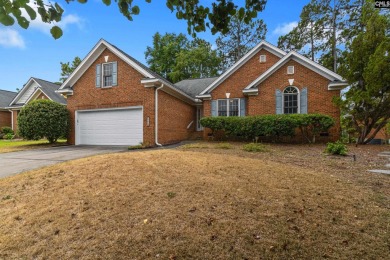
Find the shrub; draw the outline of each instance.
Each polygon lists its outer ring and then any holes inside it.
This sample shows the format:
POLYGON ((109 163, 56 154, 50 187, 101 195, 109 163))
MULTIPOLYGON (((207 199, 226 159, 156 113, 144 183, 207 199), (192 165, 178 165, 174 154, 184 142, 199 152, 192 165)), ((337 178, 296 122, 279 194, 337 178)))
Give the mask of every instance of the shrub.
POLYGON ((346 145, 339 141, 338 141, 334 143, 327 143, 327 148, 326 146, 325 152, 334 155, 347 155, 347 149, 346 145))
POLYGON ((228 138, 239 137, 246 139, 253 139, 260 136, 265 136, 278 138, 284 136, 289 136, 291 137, 295 135, 295 130, 298 128, 308 142, 315 142, 317 136, 322 132, 326 132, 334 125, 334 121, 332 117, 326 115, 316 114, 296 114, 294 115, 268 115, 239 117, 206 117, 201 119, 202 126, 211 129, 213 135, 216 131, 223 130, 228 138))
POLYGON ((247 144, 243 146, 243 150, 244 150, 248 152, 266 152, 267 150, 267 149, 263 144, 255 143, 250 143, 248 144, 247 144))
POLYGON ((11 127, 2 127, 0 132, 4 134, 5 135, 10 133, 10 134, 14 135, 14 132, 11 127))
POLYGON ((3 138, 3 139, 10 140, 14 138, 14 135, 12 133, 8 133, 4 135, 3 138))
POLYGON ((50 100, 36 100, 22 108, 22 109, 18 116, 19 135, 28 140, 38 140, 45 137, 50 143, 55 143, 59 137, 67 136, 70 128, 69 119, 69 113, 65 106, 50 100))

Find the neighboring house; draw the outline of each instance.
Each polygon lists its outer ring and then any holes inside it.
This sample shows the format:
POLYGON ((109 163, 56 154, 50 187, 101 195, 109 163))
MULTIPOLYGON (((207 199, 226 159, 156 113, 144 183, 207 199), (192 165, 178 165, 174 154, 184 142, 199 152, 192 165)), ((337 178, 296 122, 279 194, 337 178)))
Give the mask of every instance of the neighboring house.
POLYGON ((0 90, 0 128, 3 127, 8 126, 6 127, 11 127, 11 113, 9 109, 7 109, 7 108, 9 104, 14 98, 17 94, 18 93, 10 91, 4 90, 0 90))
POLYGON ((12 100, 9 104, 7 108, 12 112, 11 122, 12 128, 15 132, 18 129, 17 124, 17 118, 20 111, 24 106, 34 100, 41 99, 48 99, 64 105, 66 105, 66 99, 60 94, 56 92, 60 86, 54 83, 44 80, 32 77, 31 77, 23 87, 12 100))
POLYGON ((196 132, 206 135, 199 123, 199 119, 204 116, 240 116, 265 114, 320 113, 332 116, 338 122, 330 132, 329 140, 339 139, 339 110, 332 102, 332 97, 340 95, 340 90, 348 84, 337 74, 295 52, 287 53, 264 41, 260 43, 233 66, 219 77, 215 78, 186 80, 173 84, 152 71, 142 64, 113 45, 102 39, 94 47, 78 67, 62 85, 57 92, 68 95, 67 106, 71 113, 71 131, 69 141, 72 144, 117 145, 135 145, 141 143, 149 145, 167 144, 186 139, 196 132))

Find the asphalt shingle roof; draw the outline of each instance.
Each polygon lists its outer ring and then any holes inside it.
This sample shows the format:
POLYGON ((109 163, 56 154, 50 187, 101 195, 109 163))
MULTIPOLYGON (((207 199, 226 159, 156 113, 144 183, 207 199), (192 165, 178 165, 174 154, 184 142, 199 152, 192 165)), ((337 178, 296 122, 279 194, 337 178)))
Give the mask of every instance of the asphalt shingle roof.
POLYGON ((44 80, 36 78, 33 77, 33 78, 40 86, 43 92, 52 100, 58 103, 62 104, 66 104, 67 102, 65 98, 60 94, 55 92, 55 91, 59 89, 60 85, 44 80))
POLYGON ((175 83, 175 86, 192 97, 194 98, 198 95, 204 90, 213 82, 219 77, 212 77, 210 78, 188 79, 175 83))
POLYGON ((0 90, 0 108, 8 107, 8 106, 13 99, 14 99, 17 94, 18 93, 10 91, 4 90, 0 90))

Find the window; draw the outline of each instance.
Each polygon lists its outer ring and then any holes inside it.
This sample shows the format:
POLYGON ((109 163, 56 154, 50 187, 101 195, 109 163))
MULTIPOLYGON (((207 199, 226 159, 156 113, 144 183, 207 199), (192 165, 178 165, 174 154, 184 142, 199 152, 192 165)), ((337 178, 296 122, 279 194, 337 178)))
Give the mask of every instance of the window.
POLYGON ((239 116, 240 106, 239 108, 239 103, 240 103, 238 98, 234 98, 236 99, 222 99, 218 100, 218 116, 239 116))
POLYGON ((294 74, 294 66, 288 66, 287 69, 287 74, 294 74))
POLYGON ((199 131, 203 130, 203 128, 201 124, 200 125, 200 120, 203 116, 202 107, 197 107, 197 131, 199 131))
POLYGON ((266 62, 266 55, 260 55, 260 62, 262 63, 266 62))
POLYGON ((290 86, 291 87, 287 87, 283 92, 283 113, 286 114, 294 114, 298 113, 299 102, 298 97, 298 89, 294 87, 290 86))
POLYGON ((218 116, 228 116, 227 104, 227 100, 218 100, 218 116))
POLYGON ((113 80, 113 63, 105 63, 103 64, 102 65, 102 73, 103 87, 108 87, 114 85, 112 84, 113 80))

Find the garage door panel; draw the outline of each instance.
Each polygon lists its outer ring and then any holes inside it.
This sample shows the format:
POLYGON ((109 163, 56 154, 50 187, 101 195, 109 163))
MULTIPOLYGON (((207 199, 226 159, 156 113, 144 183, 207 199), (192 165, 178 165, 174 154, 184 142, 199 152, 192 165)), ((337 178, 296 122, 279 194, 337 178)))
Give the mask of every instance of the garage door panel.
POLYGON ((143 141, 143 121, 142 110, 141 108, 134 109, 108 110, 84 111, 78 111, 78 144, 101 145, 136 145, 143 141))

